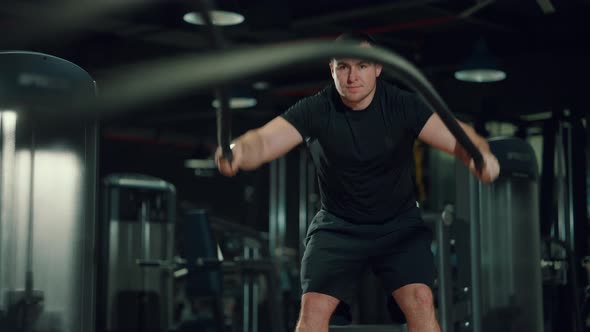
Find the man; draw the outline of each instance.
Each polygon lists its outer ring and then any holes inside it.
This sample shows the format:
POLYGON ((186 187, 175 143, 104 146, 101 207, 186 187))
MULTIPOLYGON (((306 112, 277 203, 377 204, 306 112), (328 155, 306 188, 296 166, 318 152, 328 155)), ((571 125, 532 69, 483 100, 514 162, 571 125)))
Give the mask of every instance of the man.
MULTIPOLYGON (((372 269, 400 307, 407 321, 409 331, 441 331, 435 316, 431 287, 434 279, 434 267, 430 244, 433 236, 422 220, 413 192, 412 173, 412 146, 416 138, 436 148, 454 155, 468 166, 478 178, 487 183, 493 181, 499 174, 499 163, 490 152, 487 142, 470 127, 460 122, 461 126, 483 155, 485 164, 480 174, 476 171, 470 158, 439 118, 415 95, 380 80, 382 65, 358 59, 331 59, 329 66, 334 84, 315 95, 301 100, 284 113, 262 127, 248 132, 234 141, 232 162, 223 159, 218 148, 216 159, 220 173, 231 177, 239 170, 252 170, 285 154, 299 144, 306 141, 317 169, 322 205, 322 209, 314 218, 308 231, 301 273, 303 293, 297 332, 327 332, 331 315, 340 301, 350 304, 363 269, 368 267, 372 269)), ((344 34, 338 40, 357 40, 361 47, 371 47, 374 43, 371 37, 363 34, 344 34)))

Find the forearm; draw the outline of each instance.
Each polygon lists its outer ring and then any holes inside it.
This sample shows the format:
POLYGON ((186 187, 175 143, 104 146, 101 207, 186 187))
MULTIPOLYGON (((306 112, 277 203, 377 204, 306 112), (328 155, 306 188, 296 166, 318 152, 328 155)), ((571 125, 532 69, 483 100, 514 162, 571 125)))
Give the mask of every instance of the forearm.
MULTIPOLYGON (((466 134, 476 147, 482 154, 486 154, 490 152, 488 143, 486 139, 481 136, 470 126, 460 122, 462 128, 466 134)), ((457 142, 453 151, 454 155, 466 165, 469 165, 471 159, 472 159, 470 155, 467 151, 462 145, 457 142)))
POLYGON ((239 168, 243 170, 252 170, 257 168, 266 162, 264 155, 264 141, 256 128, 247 132, 241 136, 236 139, 233 143, 240 146, 241 152, 241 158, 239 168))

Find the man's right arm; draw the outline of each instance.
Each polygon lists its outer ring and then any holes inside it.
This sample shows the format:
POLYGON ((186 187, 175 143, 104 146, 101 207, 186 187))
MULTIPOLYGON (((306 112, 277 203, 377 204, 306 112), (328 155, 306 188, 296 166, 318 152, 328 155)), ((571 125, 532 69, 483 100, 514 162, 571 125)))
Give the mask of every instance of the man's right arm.
POLYGON ((240 170, 253 170, 264 164, 280 157, 288 152, 304 140, 297 129, 281 116, 278 116, 260 128, 254 129, 247 132, 233 141, 232 153, 233 157, 231 163, 222 157, 221 151, 218 147, 215 158, 218 168, 223 175, 229 176, 233 176, 240 170))

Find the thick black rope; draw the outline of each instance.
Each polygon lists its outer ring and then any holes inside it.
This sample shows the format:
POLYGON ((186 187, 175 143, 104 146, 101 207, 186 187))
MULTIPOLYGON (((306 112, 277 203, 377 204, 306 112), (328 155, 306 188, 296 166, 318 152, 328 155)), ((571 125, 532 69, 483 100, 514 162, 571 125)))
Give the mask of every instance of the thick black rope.
MULTIPOLYGON (((363 48, 354 43, 334 43, 330 40, 320 42, 296 42, 238 49, 228 49, 202 55, 190 55, 137 65, 102 83, 103 89, 97 105, 99 112, 106 114, 117 109, 119 113, 122 107, 136 106, 140 103, 187 93, 196 89, 219 87, 234 81, 249 78, 277 70, 316 61, 327 61, 333 57, 353 57, 375 61, 382 64, 385 72, 399 80, 418 93, 424 100, 440 117, 449 130, 475 161, 476 168, 480 171, 483 164, 482 155, 460 126, 444 101, 418 69, 402 57, 388 50, 379 47, 363 48)), ((217 135, 223 143, 221 148, 229 151, 230 134, 227 113, 220 112, 218 122, 221 130, 217 135)))

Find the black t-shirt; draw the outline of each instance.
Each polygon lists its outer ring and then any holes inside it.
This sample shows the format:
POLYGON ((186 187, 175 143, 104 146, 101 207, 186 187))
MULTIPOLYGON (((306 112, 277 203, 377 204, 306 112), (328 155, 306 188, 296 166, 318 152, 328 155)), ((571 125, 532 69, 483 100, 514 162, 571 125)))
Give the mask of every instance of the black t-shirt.
POLYGON ((317 170, 321 198, 322 208, 343 219, 355 223, 380 223, 391 219, 408 209, 416 205, 412 181, 413 159, 412 150, 414 141, 433 112, 417 95, 400 89, 386 82, 378 80, 375 95, 371 103, 365 110, 355 111, 344 105, 333 84, 315 95, 301 100, 286 111, 282 116, 298 130, 307 144, 317 170))

